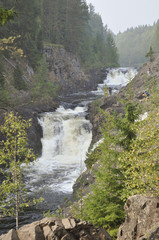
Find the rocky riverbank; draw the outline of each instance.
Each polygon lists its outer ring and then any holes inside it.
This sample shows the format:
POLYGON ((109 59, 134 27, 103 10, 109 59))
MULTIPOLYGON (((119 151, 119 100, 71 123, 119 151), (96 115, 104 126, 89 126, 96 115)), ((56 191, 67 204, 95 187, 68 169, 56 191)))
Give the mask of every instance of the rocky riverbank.
MULTIPOLYGON (((90 223, 72 218, 65 218, 61 219, 57 218, 46 218, 29 224, 22 227, 17 231, 13 229, 6 234, 0 235, 0 240, 21 240, 25 239, 30 240, 68 240, 77 240, 75 239, 84 240, 112 240, 108 233, 102 228, 96 228, 90 223)), ((145 197, 140 195, 130 196, 125 205, 126 217, 124 222, 119 229, 118 234, 117 240, 159 240, 159 198, 145 197)))
MULTIPOLYGON (((155 221, 159 222, 158 215, 158 198, 156 201, 156 207, 152 204, 150 199, 143 199, 137 200, 132 201, 136 209, 136 218, 133 219, 132 222, 137 224, 129 227, 127 226, 120 229, 119 233, 119 237, 126 236, 126 238, 120 238, 123 239, 137 240, 150 239, 157 240, 158 234, 158 225, 154 226, 156 227, 153 231, 148 237, 143 234, 143 230, 141 230, 139 226, 141 226, 146 221, 144 217, 139 219, 138 213, 140 209, 144 215, 148 218, 150 212, 154 213, 156 217, 155 217, 155 221), (138 201, 144 203, 138 208, 138 201), (149 211, 147 208, 149 201, 150 203, 149 211), (129 229, 130 235, 128 232, 129 229)), ((143 97, 142 98, 142 93, 146 90, 153 94, 153 87, 155 83, 157 88, 159 85, 159 71, 158 67, 159 61, 159 57, 153 61, 155 62, 145 64, 139 71, 138 75, 134 79, 131 84, 131 88, 133 91, 133 99, 139 102, 143 105, 147 104, 143 97)), ((109 110, 110 111, 116 110, 119 113, 124 113, 122 105, 120 101, 121 97, 123 100, 126 96, 126 91, 129 91, 130 84, 126 87, 122 88, 120 92, 112 96, 104 98, 100 101, 95 103, 95 105, 91 104, 89 109, 91 122, 93 123, 94 130, 93 131, 94 136, 93 138, 97 140, 100 138, 100 131, 99 127, 101 123, 102 119, 100 115, 96 111, 97 107, 99 107, 105 111, 109 110), (96 134, 97 138, 94 138, 96 134)), ((48 105, 48 108, 45 108, 43 104, 41 107, 38 103, 37 105, 29 107, 24 111, 24 107, 18 107, 17 111, 21 112, 22 116, 26 117, 30 117, 30 109, 36 119, 38 113, 45 111, 45 109, 51 110, 55 110, 56 104, 53 106, 48 105)), ((83 182, 85 188, 89 191, 89 186, 90 182, 94 180, 91 170, 85 173, 83 175, 87 181, 83 182)), ((134 216, 134 206, 132 212, 128 216, 126 222, 128 225, 130 222, 129 220, 130 216, 134 216)), ((70 235, 64 234, 61 239, 69 239, 70 235)), ((76 184, 76 191, 78 191, 80 185, 76 184)), ((40 130, 37 129, 34 133, 39 132, 39 136, 41 135, 40 130)), ((43 239, 48 239, 49 234, 43 237, 43 239)), ((43 229, 43 227, 38 221, 38 226, 43 229)), ((153 220, 149 220, 151 221, 147 223, 150 224, 153 222, 153 227, 154 225, 153 220)), ((82 238, 79 235, 77 239, 82 238)), ((89 236, 88 239, 94 239, 89 236)), ((55 223, 50 226, 57 225, 55 223)), ((5 239, 9 240, 9 238, 4 238, 5 239)), ((129 202, 126 204, 129 205, 129 202)), ((154 218, 153 214, 152 219, 154 218)), ((145 226, 148 228, 148 225, 145 226)), ((148 230, 145 234, 150 230, 148 230)), ((83 239, 87 239, 86 237, 83 239)), ((41 231, 44 232, 44 230, 41 231)))
POLYGON ((90 223, 71 218, 62 219, 54 218, 46 218, 44 219, 22 227, 18 230, 17 231, 13 229, 8 232, 7 234, 3 235, 0 236, 0 240, 78 240, 76 239, 83 240, 112 240, 112 239, 109 235, 104 229, 96 228, 91 224, 90 223))

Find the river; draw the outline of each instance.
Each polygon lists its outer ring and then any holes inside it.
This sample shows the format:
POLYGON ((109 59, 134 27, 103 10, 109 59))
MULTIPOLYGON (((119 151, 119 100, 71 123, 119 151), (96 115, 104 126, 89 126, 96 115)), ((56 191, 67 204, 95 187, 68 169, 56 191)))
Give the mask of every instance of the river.
MULTIPOLYGON (((54 112, 44 113, 40 115, 38 120, 43 130, 42 147, 42 156, 36 161, 34 165, 29 168, 26 173, 27 176, 25 182, 31 196, 40 197, 44 197, 44 202, 38 206, 38 210, 34 207, 30 208, 24 213, 20 213, 20 226, 22 225, 43 217, 43 212, 49 210, 54 212, 63 201, 63 199, 70 196, 72 192, 72 187, 75 181, 81 173, 85 170, 85 166, 84 162, 92 139, 92 126, 89 120, 86 119, 88 103, 94 99, 103 95, 104 93, 103 89, 106 87, 111 87, 113 93, 114 93, 124 86, 136 75, 137 71, 134 69, 129 70, 128 68, 118 68, 116 69, 110 69, 106 79, 104 80, 102 84, 99 84, 97 90, 90 93, 76 94, 71 96, 72 102, 62 102, 60 107, 54 112)), ((6 218, 0 223, 0 234, 13 227, 14 227, 14 219, 6 218)))

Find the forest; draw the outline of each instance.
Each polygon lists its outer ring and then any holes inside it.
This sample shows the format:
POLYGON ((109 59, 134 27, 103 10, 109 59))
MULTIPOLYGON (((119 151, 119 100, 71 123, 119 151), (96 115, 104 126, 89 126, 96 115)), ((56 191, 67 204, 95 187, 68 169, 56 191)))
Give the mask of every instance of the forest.
POLYGON ((100 15, 95 13, 94 7, 91 5, 88 6, 85 1, 79 0, 36 0, 20 1, 8 0, 4 1, 0 0, 0 5, 7 9, 14 9, 17 15, 12 22, 12 20, 0 29, 1 38, 20 35, 21 37, 18 42, 18 46, 23 50, 34 70, 37 66, 42 54, 42 50, 45 44, 53 44, 62 45, 66 50, 75 54, 79 57, 83 66, 88 67, 113 66, 118 66, 118 58, 117 49, 110 31, 103 24, 100 15))
MULTIPOLYGON (((48 68, 45 57, 43 53, 44 46, 60 46, 76 56, 80 59, 81 64, 84 69, 107 67, 116 67, 120 64, 124 66, 140 66, 146 61, 146 57, 150 57, 150 61, 153 61, 153 57, 159 52, 159 24, 158 22, 152 26, 141 26, 134 29, 129 29, 125 32, 114 36, 108 28, 104 26, 100 15, 96 13, 94 8, 90 3, 89 7, 84 0, 23 0, 19 1, 11 0, 0 1, 2 18, 0 30, 1 38, 0 51, 1 49, 0 64, 0 102, 2 106, 8 101, 9 95, 5 82, 6 80, 4 72, 3 59, 9 59, 14 58, 16 64, 14 68, 13 76, 10 77, 14 83, 14 88, 19 91, 26 91, 28 87, 25 83, 22 71, 17 60, 17 54, 26 59, 35 72, 34 79, 34 83, 31 87, 33 99, 40 96, 42 90, 44 95, 56 96, 56 88, 47 81, 48 68)), ((159 99, 156 78, 151 76, 146 71, 145 82, 145 88, 151 86, 150 93, 150 97, 145 100, 142 110, 140 104, 134 101, 131 90, 126 92, 127 98, 118 101, 122 102, 124 110, 124 115, 101 110, 97 101, 92 103, 96 106, 96 113, 101 115, 104 120, 101 124, 103 142, 88 155, 86 161, 87 168, 90 169, 96 163, 98 163, 98 169, 93 170, 96 181, 91 187, 91 193, 84 198, 82 194, 83 188, 80 193, 81 207, 72 205, 72 216, 90 221, 97 227, 104 227, 115 240, 120 225, 124 220, 125 215, 124 210, 124 204, 127 198, 134 194, 140 194, 154 196, 158 196, 159 185, 158 168, 158 123, 159 119, 158 108, 159 99), (140 114, 144 114, 147 110, 149 113, 148 117, 143 121, 138 121, 140 114)), ((10 166, 9 173, 1 172, 7 176, 6 179, 0 187, 0 200, 3 204, 2 209, 5 214, 9 214, 6 202, 8 195, 12 197, 15 192, 21 196, 21 192, 24 188, 22 181, 23 177, 21 165, 21 160, 26 159, 25 165, 30 164, 30 160, 34 160, 37 157, 32 153, 32 149, 27 149, 27 143, 26 130, 31 126, 31 120, 25 121, 15 115, 11 112, 5 119, 4 123, 1 127, 1 131, 7 140, 1 141, 0 156, 0 165, 10 166)), ((28 207, 30 203, 24 202, 16 206, 16 219, 18 219, 18 212, 20 208, 28 207)), ((33 199, 33 203, 41 201, 43 199, 33 199)), ((15 214, 15 209, 11 209, 11 214, 15 214)), ((18 195, 16 203, 20 200, 18 195)), ((12 204, 12 200, 8 203, 12 204)))
POLYGON ((150 46, 152 47, 154 53, 154 57, 159 51, 158 45, 159 37, 159 22, 153 24, 153 26, 149 26, 147 25, 143 26, 139 26, 134 28, 133 27, 126 30, 125 32, 117 34, 115 37, 115 41, 119 54, 119 62, 121 66, 129 66, 140 67, 146 62, 147 62, 146 54, 149 50, 150 46))

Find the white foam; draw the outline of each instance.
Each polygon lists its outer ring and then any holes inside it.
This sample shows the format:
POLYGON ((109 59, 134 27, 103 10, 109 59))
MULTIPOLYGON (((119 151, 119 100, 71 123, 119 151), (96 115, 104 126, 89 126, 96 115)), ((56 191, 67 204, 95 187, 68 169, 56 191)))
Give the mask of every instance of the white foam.
POLYGON ((84 161, 89 147, 92 139, 91 125, 89 121, 84 118, 85 117, 80 114, 84 113, 85 107, 78 107, 73 110, 71 109, 64 109, 63 107, 59 107, 56 112, 43 114, 39 120, 40 123, 43 129, 42 148, 42 155, 31 168, 28 172, 28 176, 32 179, 30 185, 34 183, 34 187, 31 189, 34 190, 38 185, 40 181, 41 183, 39 189, 44 187, 43 180, 48 182, 48 187, 53 190, 58 189, 59 191, 70 192, 72 191, 72 186, 80 174, 81 169, 81 165, 84 165, 84 161))

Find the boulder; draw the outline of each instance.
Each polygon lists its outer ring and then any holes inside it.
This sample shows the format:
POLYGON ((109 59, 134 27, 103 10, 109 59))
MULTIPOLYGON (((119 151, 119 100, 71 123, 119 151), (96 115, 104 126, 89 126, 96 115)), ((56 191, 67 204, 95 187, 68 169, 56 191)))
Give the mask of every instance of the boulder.
POLYGON ((117 240, 155 240, 159 239, 159 198, 148 197, 140 195, 134 195, 136 196, 131 196, 127 201, 125 205, 126 216, 125 221, 121 227, 119 228, 117 240))
POLYGON ((12 229, 7 233, 8 234, 2 235, 0 236, 0 240, 19 240, 16 230, 12 229))
POLYGON ((103 229, 98 229, 96 228, 91 224, 87 222, 71 218, 60 219, 54 218, 46 218, 39 221, 37 221, 22 227, 18 230, 17 231, 13 230, 10 230, 7 234, 3 235, 0 236, 0 240, 78 240, 76 239, 83 240, 112 240, 112 239, 107 232, 103 229))

